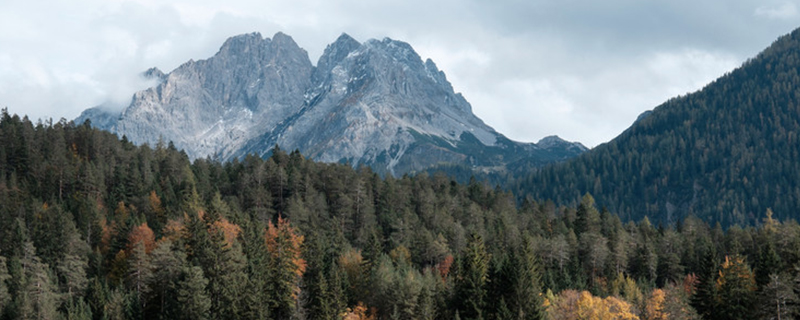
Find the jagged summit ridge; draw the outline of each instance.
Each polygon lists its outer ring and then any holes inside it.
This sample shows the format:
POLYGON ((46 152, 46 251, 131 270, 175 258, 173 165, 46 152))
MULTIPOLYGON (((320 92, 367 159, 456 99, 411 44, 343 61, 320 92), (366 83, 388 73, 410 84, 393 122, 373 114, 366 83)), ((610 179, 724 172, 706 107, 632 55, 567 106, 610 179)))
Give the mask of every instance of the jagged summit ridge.
MULTIPOLYGON (((84 112, 77 120, 98 119, 102 127, 137 143, 155 143, 161 138, 172 141, 192 158, 210 157, 225 160, 242 157, 249 152, 265 156, 276 143, 285 149, 298 149, 306 156, 325 162, 348 162, 354 165, 368 165, 383 173, 399 174, 421 170, 441 163, 453 163, 494 167, 526 157, 563 158, 561 150, 558 157, 550 157, 534 144, 517 143, 507 139, 472 114, 470 105, 461 94, 455 92, 444 74, 430 58, 424 61, 408 43, 387 38, 361 43, 345 33, 327 46, 314 68, 305 52, 291 37, 279 32, 269 39, 256 32, 232 37, 226 40, 215 55, 205 60, 191 60, 166 75, 153 68, 145 73, 162 80, 156 86, 135 93, 129 106, 118 115, 104 116, 97 110, 84 112)), ((571 156, 586 150, 577 148, 571 156)))

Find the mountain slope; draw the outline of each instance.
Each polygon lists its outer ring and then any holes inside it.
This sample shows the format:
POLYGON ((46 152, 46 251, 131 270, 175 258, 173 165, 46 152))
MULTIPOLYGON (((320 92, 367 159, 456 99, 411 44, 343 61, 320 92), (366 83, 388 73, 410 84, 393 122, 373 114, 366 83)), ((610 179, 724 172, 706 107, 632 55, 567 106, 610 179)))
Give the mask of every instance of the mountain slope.
POLYGON ((659 221, 672 222, 691 213, 711 222, 719 222, 724 225, 758 223, 770 207, 778 218, 798 218, 797 210, 800 206, 800 78, 800 31, 796 30, 778 40, 755 58, 710 84, 698 92, 669 100, 639 120, 617 138, 565 163, 548 167, 521 180, 516 187, 517 193, 564 203, 576 201, 585 192, 591 192, 599 204, 627 219, 640 219, 645 216, 659 221))
POLYGON ((188 62, 167 75, 152 71, 147 72, 163 80, 159 85, 135 94, 130 105, 116 118, 90 108, 77 121, 89 119, 99 127, 125 136, 132 142, 153 144, 161 138, 172 141, 192 158, 212 157, 224 160, 239 158, 251 153, 266 156, 275 144, 290 150, 298 149, 308 157, 325 162, 348 162, 354 166, 367 165, 382 173, 400 174, 419 171, 444 163, 451 163, 487 168, 502 168, 512 162, 529 159, 539 163, 548 163, 575 156, 586 150, 582 145, 561 140, 542 146, 511 141, 498 133, 473 114, 469 103, 454 90, 444 75, 431 60, 423 61, 409 44, 389 39, 372 40, 362 43, 344 34, 326 48, 316 67, 312 66, 305 51, 298 47, 290 37, 279 33, 269 40, 256 33, 230 38, 215 56, 206 60, 188 62))

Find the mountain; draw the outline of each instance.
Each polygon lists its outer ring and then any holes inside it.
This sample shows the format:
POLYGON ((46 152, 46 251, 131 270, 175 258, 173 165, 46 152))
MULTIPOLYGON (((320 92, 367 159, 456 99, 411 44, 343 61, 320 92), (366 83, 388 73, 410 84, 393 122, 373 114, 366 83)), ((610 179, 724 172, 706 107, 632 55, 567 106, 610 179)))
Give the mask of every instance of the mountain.
POLYGON ((157 86, 135 93, 130 105, 119 114, 109 114, 98 108, 87 109, 75 122, 81 123, 88 119, 97 127, 108 130, 133 142, 155 144, 161 139, 171 141, 192 158, 210 157, 222 160, 242 158, 247 154, 268 155, 275 145, 291 150, 298 149, 305 155, 318 161, 348 163, 354 166, 367 165, 381 173, 400 174, 419 171, 442 164, 458 164, 486 170, 502 170, 508 164, 520 161, 531 161, 540 165, 573 157, 587 150, 584 146, 550 136, 540 144, 515 142, 498 133, 472 113, 471 106, 461 94, 456 93, 443 72, 429 59, 424 62, 409 44, 387 38, 360 43, 345 33, 325 49, 316 66, 312 65, 307 54, 287 35, 278 32, 272 39, 253 33, 229 38, 214 56, 206 60, 187 62, 166 75, 157 69, 148 70, 145 75, 162 80, 157 86))
POLYGON ((559 203, 575 203, 586 191, 594 195, 597 204, 619 214, 624 219, 638 220, 646 216, 653 220, 670 223, 691 214, 713 223, 718 222, 724 226, 758 224, 770 208, 778 219, 798 218, 800 204, 800 81, 800 29, 780 38, 756 57, 697 92, 672 99, 639 117, 632 126, 615 139, 565 163, 550 166, 519 180, 514 193, 539 199, 552 199, 559 203))

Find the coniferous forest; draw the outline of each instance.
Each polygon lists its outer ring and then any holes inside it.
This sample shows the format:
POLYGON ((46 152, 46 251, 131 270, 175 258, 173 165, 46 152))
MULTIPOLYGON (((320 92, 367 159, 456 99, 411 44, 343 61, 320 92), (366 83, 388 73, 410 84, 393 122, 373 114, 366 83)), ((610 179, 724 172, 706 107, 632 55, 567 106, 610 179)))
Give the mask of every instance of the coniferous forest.
POLYGON ((800 28, 780 38, 756 57, 697 92, 671 99, 653 110, 651 114, 635 123, 618 137, 570 161, 535 172, 522 172, 512 188, 518 194, 527 194, 561 203, 574 203, 581 194, 589 192, 596 196, 598 204, 609 208, 626 220, 639 220, 646 216, 671 224, 690 214, 712 223, 720 222, 723 227, 758 224, 767 209, 771 208, 779 220, 796 218, 800 200, 800 90, 800 28))
POLYGON ((616 213, 597 207, 591 194, 582 195, 571 208, 528 199, 518 202, 513 194, 473 180, 462 185, 441 174, 383 178, 366 168, 355 170, 346 165, 315 163, 294 152, 275 151, 268 160, 250 156, 236 162, 193 161, 168 143, 141 147, 90 126, 63 121, 35 123, 3 111, 0 125, 0 319, 764 319, 800 317, 800 226, 795 220, 777 221, 767 209, 756 227, 710 225, 692 215, 671 225, 652 224, 647 218, 623 222, 616 213))

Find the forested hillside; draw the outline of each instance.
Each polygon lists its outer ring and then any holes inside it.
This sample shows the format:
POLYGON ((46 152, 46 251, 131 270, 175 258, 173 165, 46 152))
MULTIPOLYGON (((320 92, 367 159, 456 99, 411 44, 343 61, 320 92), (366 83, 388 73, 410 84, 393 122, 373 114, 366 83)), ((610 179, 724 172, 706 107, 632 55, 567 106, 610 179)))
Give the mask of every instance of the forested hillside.
POLYGON ((769 207, 779 219, 797 218, 800 205, 800 78, 800 29, 777 40, 766 50, 737 69, 713 82, 698 92, 672 99, 653 110, 652 114, 638 122, 615 139, 563 164, 554 165, 521 179, 513 189, 519 194, 541 199, 550 199, 562 204, 574 203, 580 195, 589 192, 596 196, 598 204, 618 213, 624 221, 641 219, 646 216, 655 221, 673 223, 690 214, 712 223, 719 222, 724 226, 757 224, 769 207))
POLYGON ((578 206, 557 208, 550 202, 526 202, 516 207, 514 195, 476 183, 459 184, 442 175, 382 179, 368 169, 356 170, 344 165, 314 163, 296 153, 275 152, 271 158, 248 157, 242 162, 223 163, 201 160, 190 163, 187 156, 168 145, 136 146, 109 133, 66 122, 35 124, 3 111, 0 126, 0 319, 574 319, 580 316, 621 319, 694 319, 700 314, 709 319, 751 319, 758 317, 797 315, 797 264, 800 259, 800 226, 794 221, 779 223, 765 211, 761 228, 712 228, 697 218, 682 219, 675 228, 656 227, 647 220, 623 223, 616 214, 596 209, 592 195, 583 195, 578 206))

